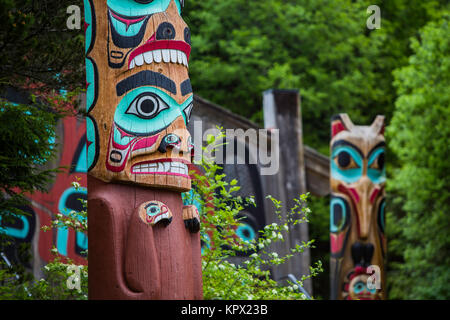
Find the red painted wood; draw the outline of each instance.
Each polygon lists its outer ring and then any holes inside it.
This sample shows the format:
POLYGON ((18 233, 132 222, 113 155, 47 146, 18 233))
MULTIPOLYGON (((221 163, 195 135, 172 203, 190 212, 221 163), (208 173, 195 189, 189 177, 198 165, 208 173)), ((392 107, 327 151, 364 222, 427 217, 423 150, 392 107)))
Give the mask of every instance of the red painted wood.
POLYGON ((89 176, 88 181, 89 265, 89 299, 202 299, 201 253, 199 233, 192 233, 185 228, 182 213, 183 206, 180 192, 158 190, 132 185, 106 183, 89 176), (167 205, 173 213, 173 220, 167 227, 160 223, 152 227, 144 223, 138 216, 137 208, 143 203, 152 200, 157 200, 167 205))

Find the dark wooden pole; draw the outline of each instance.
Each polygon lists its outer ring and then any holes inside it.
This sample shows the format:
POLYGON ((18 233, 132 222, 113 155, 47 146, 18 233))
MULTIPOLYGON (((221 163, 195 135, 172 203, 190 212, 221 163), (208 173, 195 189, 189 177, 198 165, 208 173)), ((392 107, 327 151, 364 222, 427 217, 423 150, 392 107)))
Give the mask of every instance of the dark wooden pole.
MULTIPOLYGON (((283 214, 295 205, 294 198, 299 198, 300 194, 306 193, 306 185, 304 155, 302 132, 302 123, 300 105, 300 96, 298 90, 268 90, 263 93, 264 120, 266 129, 279 129, 279 148, 280 154, 279 173, 271 177, 265 177, 265 179, 272 179, 273 183, 264 183, 267 186, 271 185, 270 190, 266 190, 265 192, 272 195, 282 201, 283 205, 283 214)), ((306 249, 302 255, 297 255, 290 260, 289 264, 276 271, 276 278, 286 277, 290 272, 299 279, 301 275, 305 275, 309 274, 310 259, 310 250, 306 249)), ((290 227, 289 240, 279 248, 283 253, 288 253, 290 247, 294 247, 298 244, 309 241, 308 225, 305 223, 290 227)), ((304 287, 311 295, 312 291, 312 285, 310 280, 304 281, 304 287)), ((277 143, 273 141, 270 143, 277 143)))

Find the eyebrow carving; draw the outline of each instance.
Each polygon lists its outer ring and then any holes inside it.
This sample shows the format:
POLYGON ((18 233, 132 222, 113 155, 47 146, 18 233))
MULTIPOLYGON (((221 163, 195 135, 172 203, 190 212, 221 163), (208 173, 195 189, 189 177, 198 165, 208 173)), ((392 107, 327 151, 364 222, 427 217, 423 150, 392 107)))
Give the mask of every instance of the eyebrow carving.
POLYGON ((191 79, 186 79, 188 80, 183 81, 180 86, 182 96, 184 96, 188 94, 193 92, 192 86, 190 80, 191 79))
POLYGON ((359 155, 362 157, 360 158, 364 158, 364 156, 360 149, 351 143, 347 141, 343 140, 339 140, 334 143, 333 144, 331 148, 333 150, 337 147, 342 145, 349 146, 359 153, 359 155))
POLYGON ((127 92, 135 88, 143 86, 148 85, 159 87, 164 89, 168 91, 173 94, 177 93, 175 82, 163 75, 159 73, 147 70, 145 70, 138 73, 123 80, 116 85, 116 91, 118 96, 121 96, 127 92))
POLYGON ((381 147, 385 147, 386 145, 386 143, 382 141, 372 148, 367 157, 369 159, 374 151, 375 151, 381 147))

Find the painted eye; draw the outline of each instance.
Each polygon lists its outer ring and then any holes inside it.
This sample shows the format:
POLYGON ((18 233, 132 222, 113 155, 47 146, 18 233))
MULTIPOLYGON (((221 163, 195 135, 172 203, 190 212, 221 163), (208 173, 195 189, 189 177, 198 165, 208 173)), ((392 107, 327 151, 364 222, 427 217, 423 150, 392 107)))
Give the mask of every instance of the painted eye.
POLYGON ((250 242, 256 238, 256 233, 254 229, 248 224, 247 223, 243 223, 237 228, 236 233, 239 238, 246 242, 250 242))
POLYGON ((175 144, 179 143, 181 139, 177 136, 174 134, 170 134, 168 135, 167 135, 165 139, 168 144, 175 144))
POLYGON ((171 23, 167 22, 164 22, 160 24, 156 32, 156 39, 159 40, 172 40, 175 38, 176 34, 175 28, 174 27, 171 23))
POLYGON ((160 213, 161 211, 161 210, 158 205, 154 204, 152 205, 151 203, 151 205, 147 207, 147 215, 152 216, 154 216, 160 213))
POLYGON ((341 231, 348 225, 349 221, 350 209, 349 211, 348 203, 342 198, 333 196, 330 203, 330 231, 333 233, 337 233, 341 231))
POLYGON ((133 0, 136 2, 142 4, 148 4, 153 2, 155 0, 133 0))
POLYGON ((190 46, 191 44, 191 33, 189 28, 187 26, 184 30, 184 38, 185 42, 189 44, 190 46))
POLYGON ((362 292, 366 289, 366 285, 362 281, 358 281, 354 286, 354 288, 353 288, 355 293, 358 294, 362 292))
POLYGON ((334 160, 340 169, 344 169, 345 170, 350 169, 359 168, 359 167, 355 162, 351 155, 346 151, 342 151, 338 153, 334 160))
POLYGON ((385 182, 386 175, 385 170, 385 147, 380 147, 382 148, 377 148, 373 150, 370 154, 368 158, 368 170, 367 174, 370 179, 376 184, 380 184, 385 182))
POLYGON ((134 114, 140 118, 147 119, 151 119, 155 117, 162 111, 170 107, 164 102, 156 95, 151 93, 143 93, 134 99, 130 106, 126 112, 128 114, 134 114))
POLYGON ((370 168, 378 170, 383 170, 385 162, 385 153, 383 152, 378 155, 378 156, 372 163, 370 166, 370 168))

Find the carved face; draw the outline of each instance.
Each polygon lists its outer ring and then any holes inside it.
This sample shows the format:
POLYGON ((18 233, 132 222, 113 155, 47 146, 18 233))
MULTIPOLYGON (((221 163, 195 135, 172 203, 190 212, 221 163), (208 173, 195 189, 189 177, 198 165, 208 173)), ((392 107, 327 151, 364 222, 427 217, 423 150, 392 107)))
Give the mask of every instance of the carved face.
POLYGON ((164 222, 168 225, 172 219, 172 213, 168 206, 161 202, 157 201, 150 201, 142 204, 139 208, 139 215, 142 221, 148 225, 153 226, 159 222, 164 222))
POLYGON ((384 260, 386 249, 386 241, 384 233, 384 224, 385 182, 386 178, 385 167, 384 117, 378 116, 371 126, 355 126, 346 114, 341 114, 332 119, 331 162, 331 187, 332 193, 330 207, 330 225, 332 280, 332 298, 342 299, 367 298, 375 299, 383 297, 384 279, 384 260), (370 275, 361 272, 370 265, 377 265, 381 268, 382 290, 369 290, 361 285, 370 275))
POLYGON ((188 73, 188 63, 190 52, 190 30, 180 16, 184 1, 172 0, 85 0, 86 30, 87 109, 88 113, 87 122, 88 156, 89 174, 106 182, 112 181, 129 182, 149 186, 161 187, 183 191, 189 190, 191 186, 187 165, 191 163, 193 151, 192 139, 186 127, 193 107, 193 95, 188 73))

